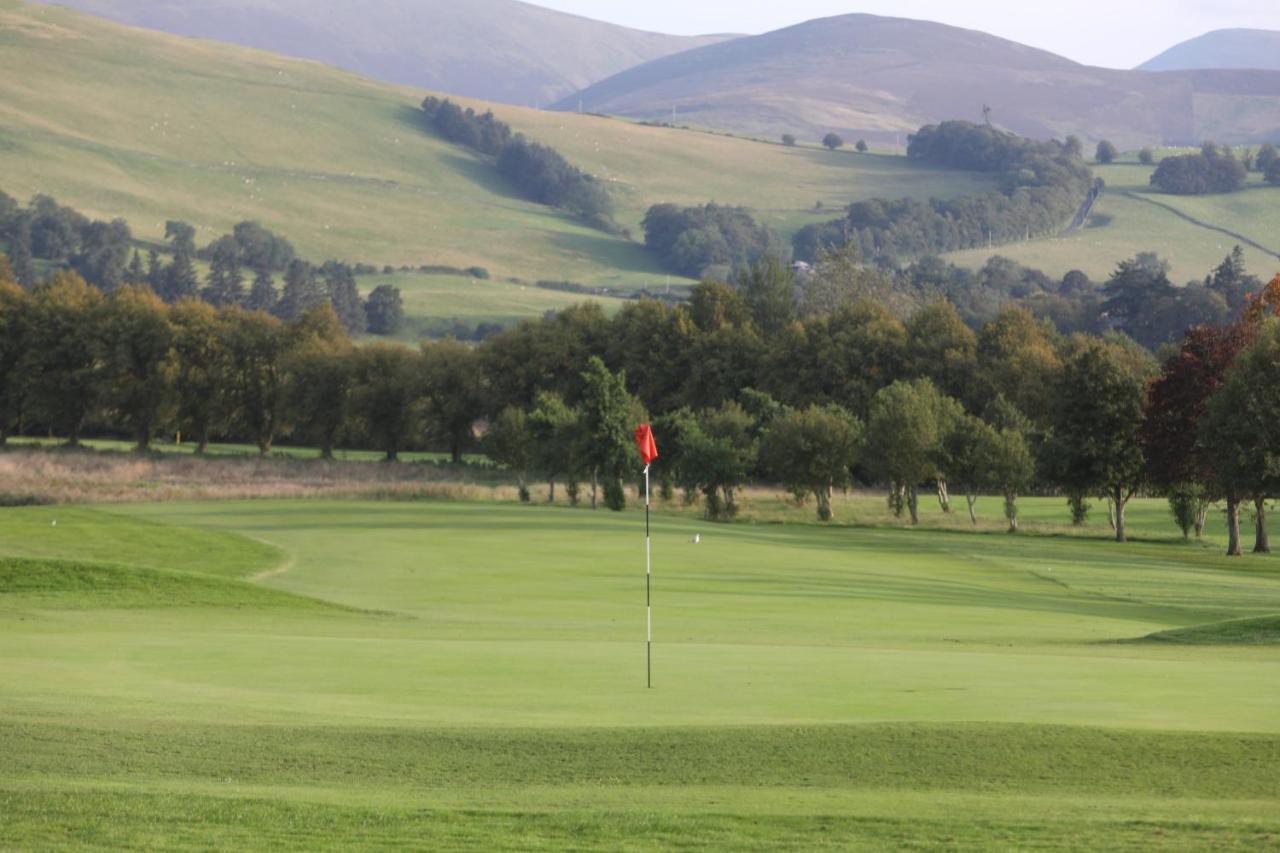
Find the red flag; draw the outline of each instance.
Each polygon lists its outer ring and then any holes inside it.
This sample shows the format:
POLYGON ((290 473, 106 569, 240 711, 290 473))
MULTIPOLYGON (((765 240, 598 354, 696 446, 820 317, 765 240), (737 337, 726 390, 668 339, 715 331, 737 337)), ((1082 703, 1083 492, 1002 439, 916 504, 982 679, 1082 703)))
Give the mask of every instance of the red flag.
POLYGON ((651 426, 646 423, 637 427, 635 434, 636 446, 644 463, 647 467, 659 456, 651 426))

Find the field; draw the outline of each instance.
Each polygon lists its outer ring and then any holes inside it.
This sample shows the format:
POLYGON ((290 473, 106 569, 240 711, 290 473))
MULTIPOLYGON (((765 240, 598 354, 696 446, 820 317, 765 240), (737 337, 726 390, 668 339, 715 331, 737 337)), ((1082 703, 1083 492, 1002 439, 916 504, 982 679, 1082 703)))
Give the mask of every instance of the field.
POLYGON ((1027 534, 999 534, 997 501, 986 499, 979 531, 933 509, 916 532, 895 525, 874 495, 839 500, 836 527, 806 523, 809 512, 756 492, 741 524, 710 526, 678 507, 660 507, 655 518, 655 686, 644 689, 642 516, 509 503, 271 501, 3 509, 0 522, 0 846, 351 848, 399 846, 495 849, 1035 848, 1214 849, 1272 846, 1280 835, 1280 657, 1274 617, 1280 610, 1280 564, 1265 556, 1226 561, 1219 543, 1178 543, 1161 502, 1142 502, 1132 511, 1133 544, 1107 543, 1105 517, 1083 532, 1062 527, 1066 511, 1059 500, 1026 500, 1027 534), (1211 625, 1161 641, 1147 635, 1211 625))
MULTIPOLYGON (((0 188, 19 199, 41 191, 97 217, 125 217, 142 239, 159 240, 167 218, 196 224, 202 244, 244 219, 255 219, 290 238, 305 258, 395 265, 483 266, 500 279, 575 281, 595 286, 628 287, 661 284, 666 275, 637 243, 585 228, 563 215, 515 197, 489 165, 424 131, 417 108, 425 92, 382 84, 311 63, 209 42, 186 40, 115 25, 59 8, 0 0, 0 188)), ((820 200, 830 207, 881 194, 950 195, 986 184, 974 176, 914 168, 898 158, 824 152, 592 117, 497 106, 497 113, 517 129, 560 148, 570 160, 600 175, 616 189, 620 222, 636 230, 647 207, 661 201, 752 205, 781 226, 797 226, 825 214, 809 213, 820 200)))
POLYGON ((1107 166, 1094 166, 1095 173, 1107 182, 1107 190, 1095 207, 1091 224, 1069 236, 1039 239, 1000 247, 949 254, 948 259, 964 266, 980 266, 991 254, 999 254, 1057 277, 1072 269, 1080 269, 1096 281, 1106 281, 1119 262, 1144 251, 1154 251, 1171 263, 1171 279, 1178 284, 1202 279, 1228 255, 1236 244, 1242 245, 1250 271, 1268 281, 1280 267, 1280 188, 1270 187, 1254 172, 1246 189, 1238 193, 1198 197, 1182 197, 1153 192, 1149 182, 1152 168, 1140 165, 1133 153, 1121 162, 1107 166))

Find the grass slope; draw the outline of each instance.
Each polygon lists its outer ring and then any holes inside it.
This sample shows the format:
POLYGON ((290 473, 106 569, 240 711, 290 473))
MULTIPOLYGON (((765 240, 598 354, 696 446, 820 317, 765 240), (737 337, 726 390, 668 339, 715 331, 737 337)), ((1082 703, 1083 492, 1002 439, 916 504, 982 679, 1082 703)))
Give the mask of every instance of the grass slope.
MULTIPOLYGON (((922 531, 886 526, 879 498, 855 496, 839 502, 839 518, 877 526, 750 523, 712 527, 676 507, 660 507, 655 522, 655 690, 644 690, 641 516, 505 504, 403 504, 271 501, 133 506, 109 510, 33 508, 0 512, 0 555, 18 549, 81 563, 96 533, 119 526, 133 565, 171 566, 212 581, 254 574, 282 552, 289 565, 258 582, 267 590, 400 614, 402 619, 288 606, 265 611, 197 599, 181 607, 117 607, 97 589, 55 574, 44 581, 78 603, 49 609, 27 600, 0 607, 0 810, 0 845, 20 847, 103 846, 326 848, 418 844, 438 849, 873 848, 917 846, 1169 849, 1258 847, 1280 837, 1280 736, 1275 647, 1103 642, 1280 611, 1280 568, 1272 558, 1223 559, 1218 523, 1204 545, 1176 543, 1161 502, 1135 501, 1130 545, 1107 543, 1105 520, 1062 537, 1063 502, 1026 500, 1027 535, 965 532, 933 509, 922 531)), ((772 519, 791 517, 760 496, 749 509, 772 519)))
POLYGON ((1155 642, 1184 643, 1194 645, 1271 645, 1280 644, 1280 617, 1273 616, 1256 619, 1243 619, 1160 632, 1148 636, 1143 640, 1155 642))
POLYGON ((1231 194, 1183 197, 1154 192, 1149 184, 1152 168, 1140 165, 1134 153, 1114 165, 1093 167, 1096 174, 1107 182, 1107 190, 1094 208, 1090 224, 1073 234, 950 254, 947 259, 964 266, 979 267, 993 254, 999 254, 1058 277, 1073 269, 1081 269, 1097 282, 1107 279, 1118 262, 1144 251, 1154 251, 1171 263, 1171 279, 1178 284, 1202 279, 1239 244, 1244 248, 1248 269, 1267 281, 1280 269, 1280 188, 1269 186, 1254 172, 1245 190, 1231 194))
MULTIPOLYGON (((0 188, 20 198, 42 191, 97 217, 125 217, 143 239, 160 240, 167 218, 195 223, 202 243, 244 219, 255 219, 289 237, 305 257, 400 265, 484 266, 498 279, 567 280, 620 289, 665 283, 665 274, 638 244, 583 227, 563 215, 517 198, 489 165, 425 131, 417 115, 423 91, 376 83, 318 65, 240 48, 126 28, 60 8, 0 0, 0 188)), ((619 220, 635 229, 649 205, 665 200, 753 205, 779 226, 794 227, 822 216, 809 212, 819 200, 831 205, 878 195, 950 195, 986 184, 969 176, 914 169, 900 160, 818 152, 603 119, 499 106, 500 117, 609 181, 620 202, 619 220)), ((511 290, 476 301, 494 305, 487 318, 540 312, 558 302, 520 305, 511 290)))

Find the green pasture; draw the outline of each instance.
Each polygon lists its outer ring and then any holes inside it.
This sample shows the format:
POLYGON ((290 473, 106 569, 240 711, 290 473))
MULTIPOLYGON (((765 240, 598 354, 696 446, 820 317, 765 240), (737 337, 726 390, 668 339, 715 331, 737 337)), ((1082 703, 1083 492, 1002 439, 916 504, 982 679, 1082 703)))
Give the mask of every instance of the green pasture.
POLYGON ((931 507, 918 531, 894 523, 878 496, 854 495, 836 502, 838 525, 822 526, 761 491, 740 523, 711 526, 681 507, 659 505, 654 521, 655 687, 644 689, 643 515, 513 503, 258 502, 3 509, 0 523, 0 847, 403 847, 484 849, 1083 848, 1136 849, 1241 848, 1274 845, 1280 826, 1280 653, 1273 619, 1280 610, 1280 564, 1270 557, 1224 558, 1218 517, 1204 543, 1182 543, 1159 500, 1137 502, 1129 518, 1136 542, 1112 544, 1102 507, 1086 529, 1071 529, 1061 500, 1024 500, 1026 532, 999 533, 998 500, 983 500, 978 530, 931 507))
POLYGON ((954 253, 946 257, 955 263, 977 268, 995 253, 1058 277, 1073 269, 1081 269, 1097 282, 1107 280, 1120 260, 1131 258, 1140 252, 1153 251, 1170 262, 1170 278, 1177 284, 1204 279, 1238 244, 1243 246, 1248 268, 1266 282, 1280 270, 1280 188, 1268 186, 1254 172, 1245 190, 1236 193, 1194 197, 1175 196, 1152 191, 1149 181, 1153 168, 1137 164, 1136 157, 1108 166, 1093 166, 1096 174, 1107 182, 1107 189, 1095 207, 1089 224, 1070 235, 1036 239, 997 247, 954 253))
POLYGON ((312 63, 211 42, 190 40, 122 27, 53 6, 0 1, 0 188, 21 200, 41 191, 98 218, 127 218, 141 239, 161 240, 167 219, 184 219, 198 227, 198 242, 205 243, 243 219, 254 219, 288 237, 306 259, 401 265, 483 266, 499 278, 566 280, 607 287, 651 285, 665 273, 637 241, 643 212, 657 202, 744 204, 760 209, 765 219, 789 230, 822 217, 812 209, 819 200, 833 213, 853 199, 887 195, 951 195, 987 185, 980 177, 913 167, 902 158, 825 152, 586 116, 495 106, 498 116, 519 130, 561 149, 570 161, 597 174, 614 189, 620 222, 633 230, 634 240, 604 234, 516 196, 489 164, 425 131, 417 115, 424 92, 382 84, 312 63))

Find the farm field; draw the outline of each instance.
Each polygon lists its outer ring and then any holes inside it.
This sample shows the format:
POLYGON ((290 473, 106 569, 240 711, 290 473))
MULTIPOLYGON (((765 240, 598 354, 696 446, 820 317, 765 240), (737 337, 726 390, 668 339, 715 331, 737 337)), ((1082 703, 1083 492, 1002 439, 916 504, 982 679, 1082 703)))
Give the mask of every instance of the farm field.
MULTIPOLYGON (((997 533, 998 501, 986 500, 978 533, 933 507, 915 532, 892 524, 879 497, 857 495, 837 501, 838 526, 823 527, 761 492, 737 525, 706 525, 690 511, 660 506, 655 519, 655 690, 644 689, 642 516, 519 504, 271 501, 2 509, 0 527, 0 845, 28 849, 65 845, 316 848, 401 845, 487 849, 1015 847, 1167 849, 1265 847, 1280 835, 1280 654, 1273 619, 1280 610, 1280 562, 1220 558, 1220 523, 1203 544, 1177 542, 1162 501, 1138 502, 1129 521, 1138 542, 1108 543, 1104 509, 1086 530, 1070 530, 1060 500, 1025 500, 1026 534, 997 533), (1257 618, 1247 646, 1137 640, 1152 633, 1257 618)), ((1240 639, 1241 631, 1213 629, 1191 639, 1240 639)))
POLYGON ((947 259, 962 266, 979 267, 994 253, 1058 277, 1073 269, 1080 269, 1096 281, 1106 281, 1119 262, 1144 251, 1153 251, 1171 263, 1170 278, 1177 284, 1204 279, 1238 244, 1242 245, 1249 270, 1266 281, 1280 268, 1280 188, 1267 186, 1255 172, 1245 190, 1237 193, 1195 197, 1169 195, 1152 191, 1149 182, 1153 168, 1139 165, 1134 155, 1131 161, 1091 167, 1107 184, 1107 189, 1095 207, 1089 225, 1068 236, 1038 239, 999 247, 948 254, 947 259))

